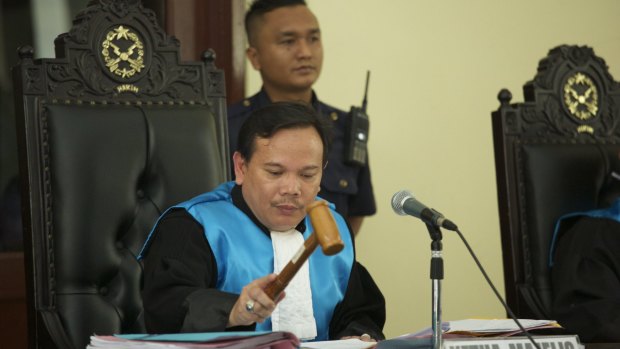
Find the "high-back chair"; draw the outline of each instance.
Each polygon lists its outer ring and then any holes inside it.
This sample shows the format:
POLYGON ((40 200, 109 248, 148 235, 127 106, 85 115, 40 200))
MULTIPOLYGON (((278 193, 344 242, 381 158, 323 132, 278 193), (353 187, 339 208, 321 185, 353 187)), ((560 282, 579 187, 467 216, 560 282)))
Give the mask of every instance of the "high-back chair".
POLYGON ((620 86, 611 76, 603 59, 597 57, 591 48, 583 46, 559 46, 549 51, 548 56, 540 61, 536 77, 524 85, 525 102, 511 103, 511 93, 503 89, 499 94, 500 108, 492 114, 494 145, 506 296, 508 304, 520 318, 550 318, 551 302, 553 295, 550 280, 549 249, 556 222, 563 214, 596 208, 601 189, 610 171, 608 159, 619 152, 620 146, 620 86))
POLYGON ((229 164, 223 72, 214 66, 214 54, 207 53, 203 62, 179 62, 179 42, 162 31, 153 13, 136 0, 95 0, 76 16, 70 32, 58 36, 55 42, 56 59, 33 59, 33 48, 23 47, 19 50, 20 63, 14 69, 23 213, 29 317, 29 339, 31 348, 85 348, 92 334, 135 333, 144 332, 140 291, 142 268, 136 257, 147 235, 158 217, 167 207, 209 190, 229 178, 229 164))

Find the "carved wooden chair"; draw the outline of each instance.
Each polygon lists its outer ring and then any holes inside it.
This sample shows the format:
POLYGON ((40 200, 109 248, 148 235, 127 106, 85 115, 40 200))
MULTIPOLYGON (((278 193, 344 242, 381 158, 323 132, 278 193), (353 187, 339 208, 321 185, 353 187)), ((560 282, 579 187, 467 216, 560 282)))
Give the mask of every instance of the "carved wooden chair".
POLYGON ((620 150, 620 85, 612 78, 604 61, 590 47, 560 46, 551 50, 539 63, 536 77, 524 85, 525 102, 511 103, 511 93, 503 89, 499 94, 500 108, 492 114, 494 145, 506 296, 508 304, 520 318, 550 318, 551 302, 553 294, 550 283, 549 252, 551 239, 556 221, 563 214, 594 209, 597 205, 601 188, 610 171, 608 158, 620 150))
POLYGON ((91 335, 144 332, 140 291, 142 270, 136 256, 156 219, 169 206, 211 189, 229 178, 229 161, 223 72, 214 66, 214 54, 207 53, 203 62, 179 62, 179 42, 162 31, 153 13, 136 0, 96 0, 91 2, 74 20, 70 31, 55 39, 56 58, 34 60, 32 48, 24 47, 19 50, 20 63, 14 69, 23 213, 29 316, 29 339, 31 348, 85 348, 91 335))

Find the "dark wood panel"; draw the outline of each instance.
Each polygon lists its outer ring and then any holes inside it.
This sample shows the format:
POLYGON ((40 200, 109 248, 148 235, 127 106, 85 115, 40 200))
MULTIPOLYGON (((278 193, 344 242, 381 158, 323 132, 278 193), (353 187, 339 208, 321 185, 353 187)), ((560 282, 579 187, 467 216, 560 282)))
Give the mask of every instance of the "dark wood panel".
POLYGON ((245 46, 244 19, 245 9, 243 0, 148 0, 147 4, 157 12, 159 17, 165 17, 164 24, 166 32, 178 38, 181 43, 181 60, 197 60, 201 59, 203 52, 211 47, 216 53, 216 65, 225 71, 227 100, 229 104, 245 97, 245 46))
POLYGON ((245 52, 246 46, 243 20, 244 20, 245 9, 243 0, 211 0, 207 1, 199 0, 197 4, 196 13, 196 51, 201 52, 211 47, 217 52, 216 65, 224 70, 226 75, 227 98, 228 104, 244 99, 245 79, 245 52))
POLYGON ((27 348, 27 318, 25 288, 25 281, 23 253, 19 252, 8 252, 6 253, 0 253, 0 338, 2 338, 2 347, 11 348, 27 348))

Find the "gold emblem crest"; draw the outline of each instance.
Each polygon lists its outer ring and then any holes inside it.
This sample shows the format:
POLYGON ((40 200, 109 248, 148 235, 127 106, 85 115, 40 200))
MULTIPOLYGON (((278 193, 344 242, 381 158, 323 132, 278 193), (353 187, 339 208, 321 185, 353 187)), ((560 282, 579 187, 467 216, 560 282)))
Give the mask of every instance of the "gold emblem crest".
POLYGON ((107 33, 106 38, 102 43, 102 55, 106 65, 110 72, 124 79, 130 78, 141 71, 145 67, 144 62, 144 46, 138 35, 127 28, 120 25, 107 33))
POLYGON ((583 73, 578 72, 567 80, 564 86, 564 102, 566 107, 572 115, 581 120, 587 120, 596 116, 599 104, 597 88, 592 79, 583 73))

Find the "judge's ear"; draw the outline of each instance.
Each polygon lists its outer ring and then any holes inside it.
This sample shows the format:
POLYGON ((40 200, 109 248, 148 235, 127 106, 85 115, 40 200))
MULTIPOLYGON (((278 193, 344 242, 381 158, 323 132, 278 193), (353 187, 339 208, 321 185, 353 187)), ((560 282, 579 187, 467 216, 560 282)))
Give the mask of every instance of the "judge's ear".
POLYGON ((245 159, 241 154, 240 152, 236 151, 235 151, 233 155, 233 160, 235 176, 235 183, 238 185, 242 185, 243 183, 245 172, 247 168, 245 159))

